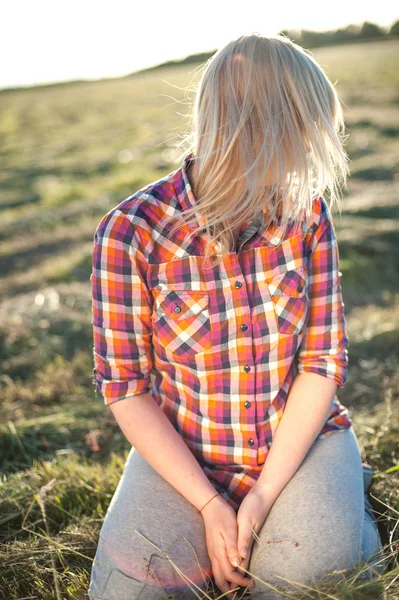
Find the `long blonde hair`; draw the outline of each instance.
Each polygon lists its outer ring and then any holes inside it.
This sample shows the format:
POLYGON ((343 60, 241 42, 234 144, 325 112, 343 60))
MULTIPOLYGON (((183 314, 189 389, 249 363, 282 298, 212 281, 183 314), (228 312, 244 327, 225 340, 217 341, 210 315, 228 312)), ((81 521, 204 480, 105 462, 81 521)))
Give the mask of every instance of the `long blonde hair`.
MULTIPOLYGON (((264 36, 258 33, 250 33, 229 42, 203 64, 203 74, 196 88, 195 101, 190 115, 191 123, 189 132, 178 146, 183 145, 182 159, 188 152, 193 152, 197 172, 194 194, 198 204, 195 208, 183 211, 177 219, 188 223, 198 212, 206 220, 206 231, 213 243, 219 242, 221 250, 220 261, 224 254, 231 251, 232 233, 243 222, 254 218, 261 208, 264 212, 266 227, 276 221, 286 234, 289 223, 298 229, 312 214, 313 201, 328 190, 331 208, 334 203, 340 208, 339 185, 346 185, 349 158, 343 148, 345 126, 340 101, 333 85, 312 54, 283 35, 264 36)), ((197 234, 202 228, 197 226, 190 235, 197 234)), ((207 243, 205 257, 212 247, 207 243)))

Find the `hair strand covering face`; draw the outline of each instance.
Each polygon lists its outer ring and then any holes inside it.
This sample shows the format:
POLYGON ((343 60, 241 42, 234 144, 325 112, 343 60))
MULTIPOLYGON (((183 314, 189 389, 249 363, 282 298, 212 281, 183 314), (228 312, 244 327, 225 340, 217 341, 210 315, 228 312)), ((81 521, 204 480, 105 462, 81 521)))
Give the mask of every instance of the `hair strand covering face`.
MULTIPOLYGON (((231 251, 232 232, 243 222, 254 218, 261 208, 266 216, 266 226, 276 221, 285 233, 289 224, 299 228, 311 216, 313 201, 328 191, 331 205, 340 203, 339 186, 346 185, 349 159, 343 147, 346 140, 344 120, 340 101, 333 85, 312 54, 282 35, 264 36, 258 33, 252 33, 231 41, 212 56, 203 66, 202 76, 196 88, 195 100, 190 117, 190 131, 183 139, 183 156, 188 152, 194 152, 196 175, 194 192, 198 206, 181 214, 171 231, 180 226, 182 221, 188 223, 198 212, 205 219, 207 232, 213 242, 221 243, 220 261, 223 254, 231 251)), ((197 234, 201 228, 197 226, 190 235, 197 234)), ((213 246, 207 246, 206 258, 213 246)))

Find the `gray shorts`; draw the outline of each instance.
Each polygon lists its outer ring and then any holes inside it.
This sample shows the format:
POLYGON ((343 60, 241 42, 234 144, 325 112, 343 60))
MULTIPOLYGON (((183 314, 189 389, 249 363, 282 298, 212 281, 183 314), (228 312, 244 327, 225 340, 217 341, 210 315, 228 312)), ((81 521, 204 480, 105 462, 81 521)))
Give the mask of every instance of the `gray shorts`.
MULTIPOLYGON (((271 600, 282 598, 277 589, 293 589, 288 581, 310 585, 319 579, 333 577, 332 571, 356 568, 359 561, 366 561, 376 572, 383 572, 386 566, 375 518, 367 506, 359 445, 353 428, 337 431, 325 438, 315 440, 300 466, 274 503, 258 535, 259 541, 254 541, 248 571, 269 584, 258 582, 250 597, 271 600)), ((211 565, 206 546, 203 518, 191 504, 152 468, 133 447, 125 464, 123 473, 104 520, 92 569, 89 591, 89 600, 149 600, 166 599, 169 594, 176 598, 191 599, 204 597, 202 591, 215 589, 215 598, 221 594, 213 581, 211 565)))

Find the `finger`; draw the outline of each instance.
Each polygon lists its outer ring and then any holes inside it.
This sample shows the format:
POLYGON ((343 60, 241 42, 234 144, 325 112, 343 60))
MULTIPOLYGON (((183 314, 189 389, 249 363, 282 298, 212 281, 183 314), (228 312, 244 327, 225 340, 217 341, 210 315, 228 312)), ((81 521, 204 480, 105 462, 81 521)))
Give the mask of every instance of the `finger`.
MULTIPOLYGON (((232 565, 228 553, 229 543, 230 545, 230 553, 231 555, 234 541, 230 536, 230 541, 226 541, 224 534, 221 534, 220 544, 217 548, 217 558, 219 565, 222 570, 224 576, 227 580, 239 585, 248 585, 248 579, 244 578, 241 574, 237 572, 237 568, 232 565)), ((239 562, 241 562, 240 556, 239 558, 239 562)))
POLYGON ((238 567, 241 561, 241 559, 237 544, 238 530, 237 524, 234 525, 236 526, 226 532, 222 533, 225 546, 225 551, 227 555, 228 559, 233 567, 238 567))
MULTIPOLYGON (((215 582, 215 583, 222 593, 222 594, 230 591, 231 590, 231 586, 227 580, 226 580, 220 567, 218 561, 213 568, 212 566, 213 575, 215 582)), ((232 598, 232 594, 228 594, 228 598, 232 598)))
POLYGON ((250 583, 250 578, 246 577, 234 568, 231 564, 226 554, 218 556, 218 561, 223 573, 224 578, 228 581, 240 586, 248 586, 250 583))
POLYGON ((249 556, 253 542, 253 538, 251 524, 247 521, 239 527, 238 536, 238 540, 237 544, 240 556, 241 559, 245 559, 249 556))
POLYGON ((224 585, 218 587, 220 590, 222 594, 227 594, 222 598, 226 597, 230 600, 236 600, 237 597, 236 594, 239 590, 239 586, 233 585, 226 581, 224 585))
POLYGON ((238 567, 238 571, 244 576, 250 577, 251 579, 252 575, 251 572, 247 572, 249 571, 249 564, 251 559, 252 551, 253 553, 253 548, 254 540, 250 545, 249 551, 247 554, 246 558, 242 558, 240 566, 238 567))
POLYGON ((238 566, 238 571, 244 576, 251 578, 252 576, 253 575, 249 572, 249 564, 251 556, 251 551, 250 551, 247 557, 241 561, 241 564, 239 568, 238 566))

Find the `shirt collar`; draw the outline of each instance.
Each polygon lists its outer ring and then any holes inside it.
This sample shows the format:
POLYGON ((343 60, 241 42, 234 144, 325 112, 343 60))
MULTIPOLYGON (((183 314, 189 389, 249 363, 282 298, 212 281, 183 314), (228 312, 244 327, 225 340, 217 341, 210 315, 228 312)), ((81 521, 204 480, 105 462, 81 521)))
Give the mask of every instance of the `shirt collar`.
MULTIPOLYGON (((173 178, 173 184, 176 196, 181 207, 182 211, 197 206, 197 201, 192 190, 186 171, 194 157, 194 152, 192 151, 185 155, 180 167, 175 172, 173 178)), ((251 223, 259 223, 260 230, 259 233, 265 239, 268 244, 277 245, 281 242, 283 234, 283 230, 277 223, 273 222, 268 229, 263 228, 265 212, 262 208, 251 223)), ((198 225, 204 229, 206 225, 206 221, 198 211, 196 218, 198 225)))

